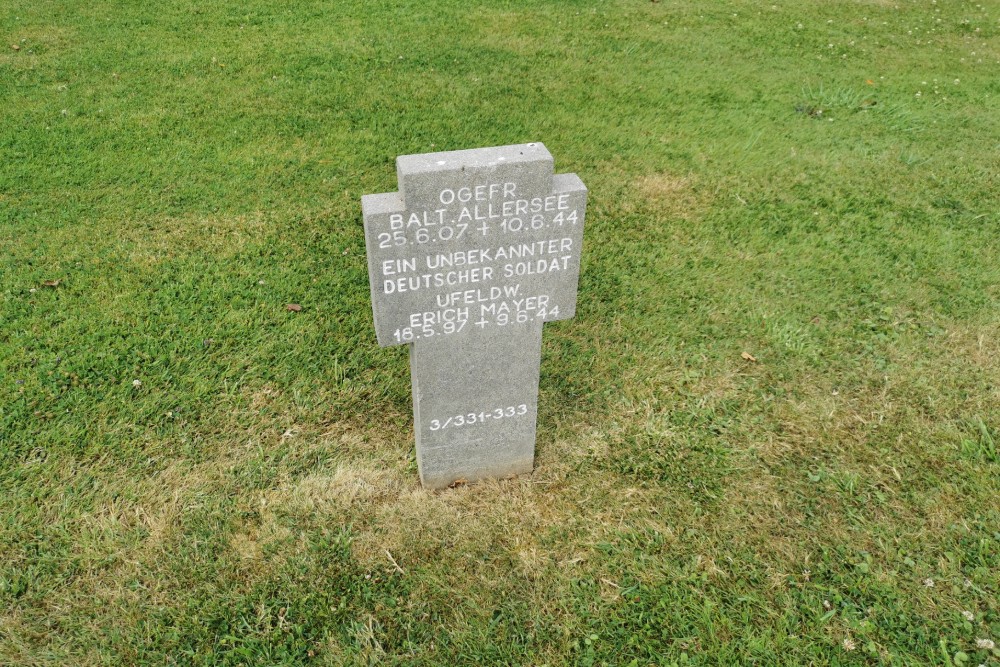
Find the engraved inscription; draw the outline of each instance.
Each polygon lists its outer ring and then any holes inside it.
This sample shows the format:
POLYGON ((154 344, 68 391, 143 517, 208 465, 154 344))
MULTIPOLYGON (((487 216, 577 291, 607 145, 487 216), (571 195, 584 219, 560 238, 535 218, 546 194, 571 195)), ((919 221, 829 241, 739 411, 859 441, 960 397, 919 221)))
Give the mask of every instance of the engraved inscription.
POLYGON ((527 404, 523 403, 515 406, 498 407, 491 410, 482 410, 478 412, 472 412, 449 416, 444 419, 430 419, 429 431, 436 431, 451 428, 458 428, 464 426, 472 426, 478 424, 484 424, 491 420, 509 419, 526 415, 529 409, 527 404))
POLYGON ((523 196, 517 181, 487 182, 467 187, 438 189, 430 205, 368 217, 368 233, 376 239, 368 251, 376 257, 378 297, 386 302, 386 311, 399 313, 389 329, 392 344, 410 343, 425 339, 464 333, 471 326, 481 329, 555 320, 571 315, 575 304, 560 303, 548 285, 550 279, 566 273, 574 284, 579 271, 580 234, 586 197, 577 192, 556 193, 545 196, 523 196))

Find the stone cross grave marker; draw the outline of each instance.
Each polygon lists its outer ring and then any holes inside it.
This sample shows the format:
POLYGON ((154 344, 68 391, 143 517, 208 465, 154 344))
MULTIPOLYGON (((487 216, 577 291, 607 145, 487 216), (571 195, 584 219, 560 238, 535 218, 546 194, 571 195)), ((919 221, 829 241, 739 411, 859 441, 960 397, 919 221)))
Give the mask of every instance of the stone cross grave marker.
POLYGON ((380 346, 409 344, 418 469, 423 486, 437 489, 461 480, 468 481, 530 472, 533 467, 542 329, 543 322, 572 318, 575 312, 587 191, 576 174, 554 174, 553 157, 541 142, 517 145, 397 157, 398 192, 362 196, 362 202, 375 330, 380 346))

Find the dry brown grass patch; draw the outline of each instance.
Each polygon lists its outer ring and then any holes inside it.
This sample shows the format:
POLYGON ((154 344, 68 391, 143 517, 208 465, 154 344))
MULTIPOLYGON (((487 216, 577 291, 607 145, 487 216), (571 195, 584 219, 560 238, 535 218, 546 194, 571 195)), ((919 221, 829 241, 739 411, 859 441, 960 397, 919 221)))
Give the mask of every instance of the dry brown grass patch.
POLYGON ((950 326, 945 340, 945 344, 950 354, 966 360, 981 368, 991 368, 1000 370, 1000 323, 991 323, 977 326, 950 326))
MULTIPOLYGON (((5 34, 4 41, 0 43, 0 65, 19 70, 32 69, 54 57, 60 55, 71 47, 77 34, 75 29, 51 26, 27 26, 5 34), (13 45, 17 45, 19 49, 13 49, 13 45)), ((52 85, 58 92, 67 90, 71 82, 65 80, 52 85)))
POLYGON ((802 376, 797 382, 799 389, 794 396, 776 403, 773 409, 773 417, 780 425, 780 431, 769 430, 768 439, 756 442, 758 453, 769 463, 777 463, 789 457, 809 457, 826 458, 830 455, 847 456, 869 463, 878 463, 879 459, 874 451, 865 446, 874 436, 882 424, 897 418, 900 405, 889 386, 862 388, 850 392, 838 390, 836 394, 827 379, 802 376))
POLYGON ((278 510, 294 516, 319 516, 342 515, 353 507, 368 509, 396 498, 404 484, 396 471, 365 466, 358 463, 341 463, 335 470, 314 473, 269 491, 261 499, 261 504, 269 514, 278 510))
POLYGON ((678 218, 684 220, 693 220, 700 216, 707 206, 707 197, 697 189, 697 183, 693 175, 682 176, 666 173, 659 173, 643 177, 636 182, 635 187, 644 207, 652 208, 656 212, 669 218, 678 218))
MULTIPOLYGON (((463 582, 464 587, 493 586, 493 575, 466 560, 483 549, 500 548, 512 558, 515 569, 511 574, 530 580, 540 579, 556 567, 569 567, 586 561, 593 544, 599 537, 619 528, 630 512, 628 501, 612 510, 591 512, 584 517, 579 502, 591 493, 605 495, 609 492, 600 488, 603 477, 580 480, 586 487, 567 487, 560 482, 565 472, 552 466, 547 470, 540 466, 533 475, 510 480, 491 480, 468 486, 436 492, 422 490, 416 481, 398 483, 396 495, 384 495, 364 505, 369 525, 356 534, 353 544, 354 557, 367 568, 391 572, 397 563, 404 571, 442 559, 454 565, 446 570, 449 579, 463 582), (559 526, 579 536, 560 546, 552 546, 543 538, 559 526)), ((595 508, 606 508, 607 503, 594 501, 595 508)), ((626 500, 633 500, 633 494, 626 494, 626 500)))
POLYGON ((237 253, 247 244, 264 242, 269 230, 264 216, 261 212, 249 215, 206 216, 194 215, 146 221, 127 221, 119 224, 116 234, 126 246, 128 259, 140 265, 151 265, 193 252, 201 252, 224 257, 237 253))
MULTIPOLYGON (((712 537, 710 544, 717 549, 719 544, 727 544, 727 551, 747 551, 757 554, 773 587, 784 587, 787 575, 798 575, 800 569, 808 569, 810 555, 816 536, 815 527, 804 526, 806 517, 784 479, 758 468, 730 478, 721 503, 712 521, 719 533, 712 537)), ((848 539, 842 527, 831 525, 829 533, 824 529, 825 536, 839 539, 848 539)))
POLYGON ((154 477, 143 482, 137 492, 142 499, 134 509, 147 532, 143 550, 147 557, 155 557, 174 536, 180 525, 180 520, 185 510, 191 507, 193 498, 197 498, 200 494, 207 493, 214 488, 213 480, 217 480, 221 472, 214 463, 191 466, 181 460, 170 465, 154 477))
POLYGON ((495 9, 486 9, 476 12, 470 26, 482 27, 478 38, 484 47, 505 51, 525 57, 536 56, 539 52, 552 48, 551 35, 537 34, 524 28, 529 27, 534 17, 526 11, 502 11, 495 9), (504 30, 495 30, 496 25, 504 25, 504 30))

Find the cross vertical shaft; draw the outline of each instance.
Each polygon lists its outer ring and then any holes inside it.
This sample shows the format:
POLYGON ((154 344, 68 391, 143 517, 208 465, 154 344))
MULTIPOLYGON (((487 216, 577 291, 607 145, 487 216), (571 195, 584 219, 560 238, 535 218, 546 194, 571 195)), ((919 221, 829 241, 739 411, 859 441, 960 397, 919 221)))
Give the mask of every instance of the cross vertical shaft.
POLYGON ((511 331, 496 328, 475 332, 459 349, 446 338, 410 346, 410 358, 418 467, 422 483, 429 488, 440 488, 460 479, 470 481, 490 477, 499 477, 532 472, 537 411, 542 322, 511 331), (487 458, 481 455, 486 447, 492 453, 487 458))

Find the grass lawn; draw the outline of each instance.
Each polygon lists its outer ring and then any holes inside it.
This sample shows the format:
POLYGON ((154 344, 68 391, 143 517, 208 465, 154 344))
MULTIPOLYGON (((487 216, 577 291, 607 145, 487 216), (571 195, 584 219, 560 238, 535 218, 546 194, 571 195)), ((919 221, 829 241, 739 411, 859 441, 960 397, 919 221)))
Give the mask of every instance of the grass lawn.
POLYGON ((1000 1, 707 0, 198 2, 3 0, 0 26, 0 665, 948 665, 1000 665, 1000 541, 1000 1), (438 492, 422 491, 416 479, 407 352, 376 347, 371 318, 359 196, 395 190, 397 154, 544 141, 561 172, 577 172, 591 190, 577 318, 545 326, 536 467, 532 476, 438 492))

